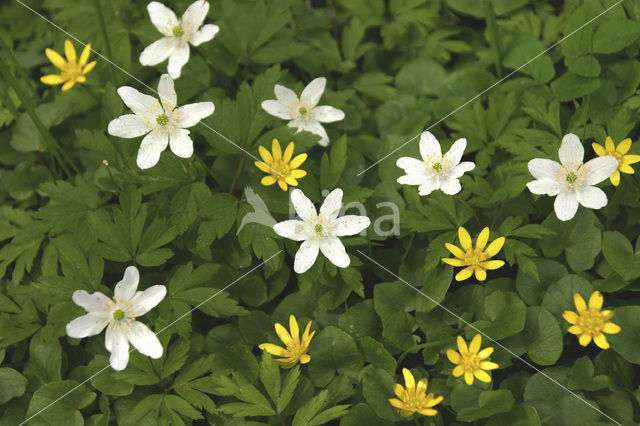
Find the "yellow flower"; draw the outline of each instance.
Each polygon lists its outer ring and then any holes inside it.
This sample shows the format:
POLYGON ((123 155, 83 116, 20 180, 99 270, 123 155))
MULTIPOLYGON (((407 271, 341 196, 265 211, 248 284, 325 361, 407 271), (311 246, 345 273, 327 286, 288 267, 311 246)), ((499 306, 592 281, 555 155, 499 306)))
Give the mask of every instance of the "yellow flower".
POLYGON ((492 370, 498 368, 499 364, 487 360, 494 350, 491 346, 480 351, 481 343, 481 334, 476 334, 471 341, 468 347, 464 339, 459 335, 457 339, 458 352, 448 348, 446 353, 447 357, 452 363, 456 364, 452 372, 453 376, 457 378, 464 375, 464 379, 467 385, 472 385, 474 381, 474 377, 483 382, 487 383, 491 381, 491 377, 483 370, 492 370))
POLYGON ((299 362, 304 365, 309 362, 311 358, 306 352, 307 351, 311 340, 316 331, 309 333, 311 324, 309 320, 301 339, 299 336, 299 328, 295 316, 291 315, 289 320, 290 322, 290 333, 279 323, 275 324, 276 333, 285 345, 286 349, 270 343, 264 343, 258 346, 272 355, 284 357, 276 360, 283 368, 291 368, 299 362))
POLYGON ((70 40, 67 39, 64 44, 66 60, 54 50, 47 48, 45 52, 51 63, 60 70, 60 74, 52 74, 41 77, 41 82, 50 85, 57 85, 63 83, 62 90, 65 91, 71 89, 77 83, 83 83, 87 81, 85 75, 91 71, 96 66, 96 61, 87 64, 91 48, 91 44, 87 44, 82 52, 79 60, 77 60, 75 49, 70 40))
POLYGON ((280 145, 277 139, 273 139, 272 144, 272 154, 265 148, 259 145, 259 153, 264 161, 256 161, 255 164, 261 171, 270 174, 262 178, 261 183, 265 186, 269 186, 277 182, 282 190, 286 192, 288 185, 295 186, 299 185, 297 180, 305 176, 307 172, 298 168, 308 158, 306 153, 300 154, 292 159, 294 148, 294 143, 290 142, 283 155, 281 149, 280 145))
POLYGON ((445 243, 446 248, 457 258, 442 258, 443 262, 456 267, 467 266, 456 274, 455 279, 461 281, 468 278, 475 272, 476 279, 483 282, 487 277, 486 270, 492 270, 497 269, 503 266, 505 262, 501 260, 488 260, 499 252, 505 243, 505 237, 500 237, 495 240, 485 249, 489 236, 489 228, 485 227, 480 233, 476 242, 476 248, 474 249, 470 235, 464 227, 459 227, 458 234, 462 249, 452 244, 445 243))
POLYGON ((406 389, 399 383, 394 384, 394 392, 398 398, 389 398, 389 401, 392 406, 398 409, 403 417, 410 417, 414 412, 427 416, 435 416, 439 412, 432 408, 443 400, 443 396, 435 397, 433 393, 427 395, 426 391, 428 384, 427 378, 422 379, 416 384, 413 376, 407 368, 402 369, 406 389))
POLYGON ((588 308, 584 299, 577 293, 574 294, 574 302, 577 312, 567 311, 563 311, 563 318, 573 325, 567 330, 571 333, 579 336, 579 342, 581 346, 586 346, 593 340, 597 346, 603 349, 608 349, 610 346, 606 338, 603 333, 616 334, 620 332, 621 328, 608 320, 613 317, 614 312, 610 310, 601 310, 603 303, 603 296, 599 291, 595 291, 590 295, 588 308))
POLYGON ((592 147, 598 156, 612 155, 619 163, 618 169, 610 176, 610 181, 614 186, 618 186, 620 181, 620 172, 628 174, 633 174, 634 170, 630 165, 640 161, 640 155, 626 155, 630 148, 632 142, 630 138, 627 138, 621 141, 616 148, 611 136, 607 136, 604 147, 597 143, 592 143, 592 147))

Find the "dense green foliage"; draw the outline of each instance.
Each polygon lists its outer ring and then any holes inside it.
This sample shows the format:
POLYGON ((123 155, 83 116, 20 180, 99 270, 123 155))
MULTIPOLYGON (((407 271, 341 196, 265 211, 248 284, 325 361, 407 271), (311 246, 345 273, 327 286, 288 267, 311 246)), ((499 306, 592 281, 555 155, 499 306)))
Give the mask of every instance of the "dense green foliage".
MULTIPOLYGON (((39 77, 54 70, 44 54, 45 47, 61 51, 67 35, 14 0, 0 4, 0 198, 0 425, 18 424, 104 368, 29 424, 194 424, 201 418, 212 424, 361 425, 413 424, 558 425, 614 424, 594 407, 623 425, 640 423, 640 209, 640 177, 623 173, 619 187, 601 183, 610 203, 598 212, 581 207, 573 221, 561 222, 555 217, 552 198, 531 195, 524 183, 533 180, 526 167, 530 158, 556 158, 561 137, 571 131, 583 140, 587 159, 595 157, 590 142, 634 140, 630 153, 640 154, 637 123, 640 107, 640 0, 625 0, 473 102, 457 108, 612 5, 616 1, 468 0, 213 0, 207 21, 221 26, 216 38, 194 49, 176 84, 179 104, 211 100, 217 109, 204 123, 191 129, 196 155, 184 160, 166 151, 157 166, 143 172, 134 163, 140 139, 125 140, 107 135, 106 124, 126 111, 115 89, 126 84, 149 94, 167 66, 141 67, 138 54, 158 37, 142 1, 31 0, 27 4, 104 56, 86 80, 67 92, 40 83, 39 77), (344 238, 352 265, 340 270, 320 256, 311 270, 298 276, 291 267, 298 245, 256 222, 238 228, 250 208, 244 190, 251 186, 279 222, 289 215, 288 193, 259 184, 263 174, 230 139, 256 157, 259 145, 270 147, 273 137, 309 154, 299 188, 318 205, 326 189, 343 188, 345 202, 362 201, 372 222, 391 211, 380 203, 392 201, 400 210, 399 235, 380 236, 370 227, 366 236, 344 238), (167 285, 167 299, 140 320, 156 332, 171 324, 159 337, 166 353, 154 361, 134 351, 126 371, 111 371, 103 335, 80 340, 66 337, 65 324, 85 312, 70 300, 75 289, 111 293, 128 265, 139 266, 142 289, 157 283, 167 285), (417 139, 361 175, 363 170, 436 122, 431 130, 447 150, 455 138, 468 138, 465 156, 477 166, 461 179, 463 190, 455 197, 436 192, 421 198, 416 188, 398 185, 398 156, 418 157, 417 139), (322 103, 344 110, 346 119, 326 126, 331 142, 326 148, 317 145, 318 136, 294 130, 259 107, 278 83, 298 91, 319 75, 328 78, 322 103), (508 240, 498 257, 508 262, 483 281, 453 282, 453 268, 440 262, 461 224, 474 236, 485 226, 508 240), (491 359, 500 365, 489 384, 454 379, 445 353, 460 334, 469 340, 476 331, 367 258, 376 261, 531 364, 484 339, 483 345, 496 347, 491 359), (608 336, 612 348, 581 347, 561 315, 572 308, 575 291, 587 298, 595 290, 601 291, 622 332, 608 336), (284 371, 256 346, 265 342, 279 343, 272 323, 287 324, 290 313, 315 330, 308 363, 284 371), (403 367, 429 380, 429 392, 444 396, 436 417, 400 418, 388 402, 403 367)), ((191 1, 177 0, 164 3, 181 14, 191 1)))

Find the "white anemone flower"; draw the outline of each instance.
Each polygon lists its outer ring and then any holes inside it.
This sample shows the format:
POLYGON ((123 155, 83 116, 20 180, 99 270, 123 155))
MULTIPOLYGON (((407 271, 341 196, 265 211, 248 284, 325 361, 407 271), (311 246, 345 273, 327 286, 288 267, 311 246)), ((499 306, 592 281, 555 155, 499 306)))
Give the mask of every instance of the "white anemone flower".
POLYGON ((198 0, 190 5, 179 20, 174 12, 163 4, 155 1, 148 4, 147 8, 151 21, 156 28, 164 37, 148 46, 142 52, 139 59, 140 63, 145 66, 154 66, 168 59, 168 73, 175 79, 180 77, 182 67, 189 61, 190 49, 189 44, 197 46, 212 39, 219 32, 219 26, 211 24, 203 25, 205 19, 209 9, 209 2, 202 0, 198 0))
POLYGON ((418 186, 419 195, 425 196, 438 189, 449 195, 457 194, 461 189, 459 179, 466 172, 475 168, 474 162, 460 162, 467 143, 465 138, 456 140, 449 151, 443 156, 439 142, 428 130, 421 134, 419 146, 422 160, 409 157, 402 157, 397 160, 396 165, 404 170, 407 174, 398 178, 397 183, 418 186))
POLYGON ((326 78, 320 77, 310 82, 302 91, 300 98, 290 89, 280 85, 275 85, 274 92, 276 96, 277 100, 264 100, 261 105, 265 111, 274 116, 284 119, 290 120, 287 126, 297 128, 298 132, 303 130, 317 135, 321 137, 318 143, 322 146, 327 146, 329 143, 329 138, 324 128, 321 123, 328 123, 342 120, 345 116, 344 112, 336 108, 327 105, 317 106, 326 86, 326 78))
POLYGON ((536 180, 526 183, 529 190, 535 194, 545 194, 551 196, 557 196, 554 203, 554 208, 558 219, 565 221, 572 219, 576 214, 579 204, 592 209, 599 209, 605 206, 608 200, 605 193, 594 185, 610 177, 618 167, 618 161, 612 156, 608 155, 595 158, 583 164, 584 149, 578 137, 574 134, 568 134, 563 137, 561 146, 558 152, 561 164, 549 159, 536 158, 529 161, 528 168, 530 172, 536 180))
POLYGON ((296 188, 291 193, 291 201, 298 215, 303 220, 288 220, 275 224, 273 228, 277 235, 297 241, 303 241, 295 256, 294 269, 296 273, 303 273, 313 266, 320 250, 336 267, 345 268, 350 265, 350 259, 339 237, 354 235, 366 229, 370 224, 370 220, 367 216, 347 215, 338 218, 342 204, 343 193, 341 189, 335 189, 327 195, 318 214, 313 203, 305 196, 301 190, 296 188))
POLYGON ((168 144, 174 154, 183 158, 189 158, 193 153, 193 142, 186 128, 194 126, 203 119, 213 113, 215 108, 213 102, 201 102, 177 107, 177 97, 174 87, 174 81, 169 75, 163 74, 160 79, 158 89, 160 100, 127 86, 120 87, 117 91, 125 104, 132 110, 134 114, 127 114, 113 120, 109 123, 107 131, 111 135, 126 138, 134 138, 147 134, 143 139, 137 155, 137 164, 142 169, 153 167, 159 160, 161 152, 165 150, 168 144))
POLYGON ((130 265, 125 271, 123 279, 116 285, 113 300, 100 292, 90 294, 83 290, 78 290, 73 293, 72 300, 78 305, 85 309, 88 313, 71 321, 66 327, 67 336, 74 338, 83 338, 98 335, 106 326, 105 347, 111 353, 110 362, 113 369, 119 371, 126 368, 129 358, 129 342, 133 345, 139 352, 154 359, 160 358, 163 353, 163 347, 155 334, 145 325, 134 319, 143 315, 156 306, 163 300, 166 294, 166 287, 162 285, 157 285, 150 287, 143 291, 136 291, 139 280, 139 273, 136 267, 130 265))

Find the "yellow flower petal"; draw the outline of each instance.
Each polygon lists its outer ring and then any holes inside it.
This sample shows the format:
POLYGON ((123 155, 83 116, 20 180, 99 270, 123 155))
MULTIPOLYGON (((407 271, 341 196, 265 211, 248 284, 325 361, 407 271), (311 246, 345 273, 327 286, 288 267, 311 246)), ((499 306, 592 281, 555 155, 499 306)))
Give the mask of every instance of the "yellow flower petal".
POLYGON ((619 170, 615 170, 611 176, 610 175, 610 179, 611 183, 615 186, 618 186, 620 181, 620 174, 619 170))
POLYGON ((279 186, 283 191, 287 191, 287 189, 288 187, 286 182, 282 179, 278 179, 277 182, 279 186))
POLYGON ((461 226, 458 230, 458 237, 463 250, 466 251, 471 250, 473 247, 471 238, 468 232, 465 228, 461 226))
POLYGON ((478 281, 483 281, 486 279, 487 275, 486 271, 480 267, 476 266, 477 267, 474 267, 475 276, 478 281))
POLYGON ((574 296, 574 303, 576 307, 578 313, 582 313, 581 312, 586 310, 587 306, 586 307, 586 303, 582 297, 579 293, 575 293, 574 296))
POLYGON ((626 138, 620 142, 617 147, 615 151, 622 155, 625 155, 629 150, 633 141, 630 138, 626 138))
POLYGON ((611 137, 609 136, 607 136, 605 142, 605 147, 606 151, 611 152, 615 151, 615 145, 611 137))
POLYGON ((289 163, 292 157, 294 150, 295 145, 294 142, 290 142, 286 148, 284 152, 283 157, 282 159, 284 163, 289 163))
POLYGON ((401 401, 395 398, 388 398, 389 401, 392 406, 399 409, 403 409, 405 406, 404 402, 401 401))
POLYGON ((289 174, 292 178, 299 179, 305 176, 306 176, 307 172, 301 169, 294 169, 296 170, 291 170, 289 174))
POLYGON ((272 142, 272 154, 275 161, 281 160, 282 158, 282 153, 280 145, 278 140, 274 138, 272 142))
POLYGON ((277 179, 274 176, 270 175, 268 176, 266 176, 261 179, 261 184, 265 186, 269 186, 274 184, 275 183, 277 179))
POLYGON ((497 254, 502 248, 505 242, 505 237, 499 237, 490 244, 489 245, 485 251, 486 254, 490 257, 491 257, 497 254))
POLYGON ((82 83, 86 82, 86 77, 82 75, 78 75, 80 76, 76 76, 75 80, 77 84, 78 83, 82 83))
POLYGON ((591 341, 591 335, 585 333, 579 336, 579 344, 586 347, 591 341))
POLYGON ((65 70, 67 66, 67 63, 61 55, 54 50, 52 49, 47 48, 46 50, 45 48, 45 53, 48 59, 51 61, 53 65, 62 70, 65 70))
POLYGON ((62 77, 61 75, 55 74, 49 74, 51 75, 46 75, 41 77, 40 80, 42 83, 50 85, 57 85, 62 83, 66 81, 66 78, 62 77))
POLYGON ((76 52, 71 41, 67 39, 64 44, 65 55, 67 59, 68 62, 72 64, 76 64, 77 60, 76 56, 76 52))
POLYGON ((565 320, 571 324, 576 324, 577 320, 578 322, 579 315, 576 313, 572 311, 564 311, 562 315, 565 320))
POLYGON ((446 355, 449 360, 450 361, 455 364, 459 364, 461 360, 461 357, 459 353, 451 349, 447 349, 446 354, 446 355))
POLYGON ((254 163, 257 168, 266 173, 272 173, 272 171, 270 167, 265 163, 260 161, 255 161, 254 163))
POLYGON ((273 158, 271 154, 267 149, 262 146, 259 146, 259 153, 262 158, 264 162, 270 165, 273 163, 273 158))
POLYGON ((458 377, 462 376, 464 373, 464 367, 461 365, 457 365, 452 371, 452 375, 457 378, 458 377))
POLYGON ((625 155, 623 158, 623 162, 628 165, 636 163, 640 161, 640 155, 625 155))
POLYGON ((464 374, 464 379, 466 384, 468 385, 472 385, 474 381, 474 377, 473 373, 466 371, 464 374))
POLYGON ((589 300, 589 308, 599 310, 602 308, 603 302, 603 298, 602 294, 598 291, 594 291, 590 297, 589 300))
POLYGON ((608 322, 606 322, 601 330, 605 333, 610 334, 616 334, 620 332, 621 331, 621 327, 614 323, 608 322))
POLYGON ((497 269, 501 267, 505 264, 505 262, 501 260, 491 260, 489 261, 483 262, 482 265, 483 267, 489 270, 493 270, 497 269))
POLYGON ((78 64, 80 67, 84 67, 88 60, 91 50, 91 45, 89 42, 84 48, 79 59, 78 64))
POLYGON ((609 349, 610 346, 604 334, 600 333, 597 333, 593 338, 595 344, 602 349, 609 349))
POLYGON ((432 407, 440 403, 444 398, 443 396, 440 396, 436 398, 433 397, 433 393, 428 396, 431 398, 425 405, 427 407, 432 407))
POLYGON ((290 335, 284 327, 279 323, 275 323, 274 327, 276 332, 278 336, 287 347, 289 347, 292 343, 292 339, 290 335))
POLYGON ((306 354, 301 354, 300 357, 299 361, 301 364, 305 364, 309 362, 311 358, 310 355, 306 354))
POLYGON ((405 387, 409 393, 413 393, 415 390, 415 381, 413 376, 409 370, 405 368, 403 368, 402 372, 404 377, 405 387))
POLYGON ((458 349, 460 354, 463 355, 467 352, 468 352, 468 348, 466 343, 463 337, 461 336, 457 336, 457 341, 456 339, 458 349))
POLYGON ((62 91, 66 91, 70 89, 75 85, 75 81, 74 80, 70 80, 63 84, 63 85, 61 89, 62 91))
POLYGON ((482 360, 486 359, 493 353, 494 349, 493 347, 488 347, 484 349, 483 349, 479 352, 478 353, 478 357, 482 360))
POLYGON ((592 143, 592 147, 594 151, 598 156, 602 156, 606 155, 606 151, 604 147, 601 145, 597 143, 592 143))
POLYGON ((290 315, 289 321, 290 329, 290 334, 294 343, 294 344, 298 345, 300 344, 299 335, 299 327, 296 319, 294 315, 290 315))
POLYGON ((295 169, 299 167, 307 158, 307 153, 303 153, 296 156, 291 160, 289 164, 290 168, 295 169))
POLYGON ((303 350, 306 350, 310 344, 310 342, 312 338, 315 333, 315 331, 312 332, 314 333, 310 333, 310 329, 312 322, 313 321, 309 321, 306 326, 301 339, 301 343, 303 350))
POLYGON ((398 398, 403 399, 405 398, 405 391, 402 385, 398 383, 395 383, 393 386, 394 392, 398 398))
POLYGON ((480 233, 476 241, 476 249, 481 251, 484 250, 489 238, 490 232, 488 227, 485 227, 480 233))
POLYGON ((294 178, 290 176, 288 176, 284 179, 287 184, 291 186, 296 186, 298 185, 298 181, 294 178))
POLYGON ((445 263, 455 267, 459 267, 466 266, 467 264, 464 260, 455 258, 442 258, 441 260, 445 263))
POLYGON ((568 332, 575 335, 579 335, 583 334, 584 331, 582 327, 575 325, 573 325, 568 328, 568 332))
POLYGON ((480 368, 484 370, 493 370, 499 368, 499 365, 496 363, 488 361, 484 361, 480 363, 480 368))
POLYGON ((277 356, 287 356, 290 354, 289 353, 286 349, 276 345, 269 343, 263 343, 265 344, 260 344, 258 347, 263 350, 266 350, 269 354, 277 356))
POLYGON ((93 61, 91 62, 82 68, 82 74, 86 74, 93 70, 97 62, 98 61, 93 61))
POLYGON ((469 352, 476 354, 479 352, 481 345, 481 336, 480 334, 476 334, 471 341, 468 348, 469 352))
POLYGON ((438 412, 436 411, 438 410, 427 408, 423 408, 425 409, 419 409, 417 412, 420 414, 427 416, 436 416, 438 412))
POLYGON ((464 269, 463 269, 457 273, 455 277, 456 281, 462 281, 468 279, 472 274, 474 270, 474 266, 470 266, 464 269))
POLYGON ((482 370, 479 369, 474 372, 474 377, 483 382, 488 383, 491 381, 491 378, 489 374, 482 370))
POLYGON ((621 164, 619 167, 619 171, 626 174, 634 174, 635 172, 633 168, 630 165, 626 164, 621 164))
POLYGON ((423 378, 418 381, 416 388, 416 396, 419 397, 425 393, 428 386, 428 380, 427 378, 423 378))
POLYGON ((458 247, 454 245, 449 243, 445 243, 445 247, 456 257, 461 259, 465 257, 465 252, 461 249, 458 247))

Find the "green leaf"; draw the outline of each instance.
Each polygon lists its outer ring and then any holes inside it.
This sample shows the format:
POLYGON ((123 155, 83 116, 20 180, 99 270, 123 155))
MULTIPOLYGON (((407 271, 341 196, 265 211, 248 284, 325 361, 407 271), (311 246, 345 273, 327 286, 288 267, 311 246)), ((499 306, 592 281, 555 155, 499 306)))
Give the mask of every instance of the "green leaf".
POLYGON ((536 59, 521 69, 521 72, 531 76, 537 81, 541 83, 545 83, 552 79, 555 73, 552 60, 546 53, 541 55, 540 54, 545 51, 545 46, 536 38, 532 35, 528 34, 518 34, 511 42, 502 59, 503 65, 512 69, 516 69, 523 65, 535 57, 536 59))
POLYGON ((555 80, 551 83, 551 88, 553 91, 557 100, 561 102, 566 102, 593 93, 603 84, 599 78, 591 78, 583 77, 568 71, 560 77, 555 80))
POLYGON ((11 368, 0 368, 0 405, 5 403, 13 398, 22 396, 24 393, 26 388, 27 380, 24 376, 17 371, 11 368))
POLYGON ((76 425, 80 426, 84 423, 82 414, 78 410, 83 408, 90 404, 97 395, 84 385, 80 385, 77 381, 67 380, 64 381, 56 381, 46 384, 35 391, 30 401, 26 416, 26 418, 31 417, 46 407, 48 407, 45 415, 40 415, 32 419, 30 423, 36 425, 51 425, 55 424, 76 425), (65 398, 59 399, 61 395, 65 395, 68 392, 70 392, 65 398))
POLYGON ((640 29, 636 23, 630 20, 624 19, 616 19, 602 22, 598 27, 593 37, 593 53, 614 53, 623 49, 636 41, 640 35, 640 29))
POLYGON ((634 252, 630 242, 624 235, 617 231, 605 231, 603 235, 602 246, 602 251, 605 258, 611 267, 624 279, 628 281, 640 277, 640 252, 634 252))
POLYGON ((524 331, 524 340, 529 358, 534 362, 540 365, 552 365, 556 363, 561 356, 563 347, 562 332, 557 321, 549 311, 542 307, 535 306, 527 308, 526 321, 524 331))
POLYGON ((310 379, 318 386, 325 386, 334 376, 337 373, 355 378, 363 364, 363 360, 356 343, 350 335, 335 327, 329 326, 321 330, 314 338, 311 343, 311 347, 310 351, 313 355, 313 362, 310 363, 308 371, 310 379))
POLYGON ((388 400, 388 398, 393 397, 393 387, 395 380, 392 374, 386 370, 375 368, 368 366, 361 372, 361 377, 363 390, 363 394, 370 407, 374 410, 379 417, 389 420, 395 420, 398 418, 388 400))
POLYGON ((511 392, 507 390, 485 391, 481 391, 478 395, 477 401, 475 405, 471 404, 466 405, 472 405, 461 409, 457 409, 457 394, 458 387, 452 391, 451 398, 451 405, 457 412, 456 419, 462 421, 473 421, 484 418, 490 417, 496 414, 511 411, 515 402, 514 398, 511 392))
POLYGON ((594 366, 591 360, 586 356, 577 359, 572 367, 569 381, 568 388, 572 390, 580 390, 595 391, 606 388, 610 383, 609 378, 605 375, 594 376, 594 366))
POLYGON ((347 138, 345 134, 336 141, 331 144, 330 156, 326 153, 322 156, 320 174, 320 184, 322 188, 328 189, 336 187, 337 184, 341 177, 347 163, 347 138))
POLYGON ((263 350, 260 366, 260 379, 271 400, 276 404, 276 409, 280 412, 282 411, 282 407, 277 407, 277 400, 280 394, 281 388, 281 379, 279 366, 267 352, 263 350))
POLYGON ((497 340, 514 335, 524 329, 527 312, 527 308, 520 298, 516 294, 511 292, 496 291, 485 297, 484 304, 484 313, 474 325, 485 334, 497 340))
POLYGON ((616 334, 606 334, 612 348, 626 360, 635 364, 640 364, 640 353, 637 349, 637 343, 640 338, 640 321, 637 320, 640 318, 640 306, 623 306, 615 309, 615 315, 610 321, 621 327, 620 333, 616 334))

